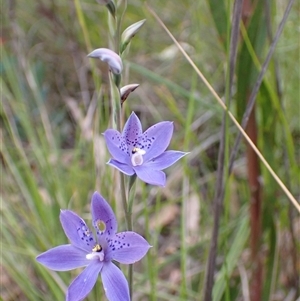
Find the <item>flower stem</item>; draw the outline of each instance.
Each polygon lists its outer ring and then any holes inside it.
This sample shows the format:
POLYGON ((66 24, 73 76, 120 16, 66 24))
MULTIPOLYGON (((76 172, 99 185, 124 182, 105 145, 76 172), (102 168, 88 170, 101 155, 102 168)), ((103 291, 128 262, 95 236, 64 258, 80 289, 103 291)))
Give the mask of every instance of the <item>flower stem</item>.
POLYGON ((132 300, 133 290, 133 264, 130 264, 128 268, 128 276, 129 288, 130 300, 132 300))
MULTIPOLYGON (((112 123, 113 128, 115 128, 120 132, 122 132, 122 113, 121 100, 119 87, 116 85, 115 78, 111 72, 110 75, 110 88, 111 92, 112 108, 112 116, 113 114, 112 123)), ((129 214, 128 213, 128 207, 126 190, 125 185, 125 178, 124 174, 120 172, 120 185, 122 202, 125 218, 127 229, 127 230, 132 229, 130 220, 131 218, 129 214)))
MULTIPOLYGON (((125 175, 120 171, 120 185, 122 202, 126 224, 127 231, 133 231, 132 218, 132 209, 133 201, 135 193, 135 185, 134 185, 136 177, 131 177, 128 186, 128 190, 126 191, 125 175)), ((113 104, 113 121, 115 126, 119 132, 122 132, 122 107, 120 93, 120 86, 121 77, 115 78, 111 76, 110 79, 111 89, 111 93, 113 104)), ((123 1, 124 8, 121 15, 119 19, 117 19, 116 29, 115 36, 115 43, 116 51, 120 51, 121 28, 121 24, 125 13, 127 8, 127 0, 123 1)), ((133 287, 133 264, 129 264, 128 279, 130 299, 132 301, 133 287)))
POLYGON ((129 197, 128 202, 128 206, 127 211, 129 219, 130 225, 128 230, 130 230, 130 232, 133 228, 132 221, 132 208, 135 195, 136 187, 135 185, 136 181, 136 175, 134 175, 130 177, 130 180, 128 188, 128 193, 129 197))
POLYGON ((125 13, 127 9, 127 4, 128 6, 127 0, 123 0, 122 2, 123 8, 122 12, 119 18, 120 19, 117 19, 116 31, 115 38, 115 43, 118 51, 120 51, 121 35, 121 26, 125 13))
MULTIPOLYGON (((128 188, 129 202, 127 201, 127 197, 125 179, 125 175, 120 171, 120 185, 122 202, 127 230, 132 231, 133 230, 132 219, 132 207, 135 191, 135 185, 133 185, 135 181, 135 177, 131 177, 130 182, 128 188)), ((111 92, 113 107, 113 126, 120 132, 122 132, 122 110, 120 92, 118 84, 115 79, 112 75, 110 76, 111 92)), ((132 298, 133 276, 133 267, 132 263, 129 267, 128 279, 130 296, 130 301, 132 298)))
MULTIPOLYGON (((135 194, 135 183, 136 177, 135 175, 131 177, 130 176, 130 180, 128 188, 128 194, 129 194, 127 211, 126 214, 127 214, 128 226, 128 230, 131 231, 133 230, 132 217, 132 207, 135 194)), ((133 264, 130 264, 129 267, 128 273, 129 285, 130 299, 132 299, 132 295, 133 277, 133 264)))
POLYGON ((130 228, 131 221, 130 223, 130 218, 128 214, 128 206, 126 190, 125 185, 125 175, 120 172, 120 182, 121 194, 122 202, 124 213, 126 225, 126 229, 129 230, 130 230, 131 226, 130 228))

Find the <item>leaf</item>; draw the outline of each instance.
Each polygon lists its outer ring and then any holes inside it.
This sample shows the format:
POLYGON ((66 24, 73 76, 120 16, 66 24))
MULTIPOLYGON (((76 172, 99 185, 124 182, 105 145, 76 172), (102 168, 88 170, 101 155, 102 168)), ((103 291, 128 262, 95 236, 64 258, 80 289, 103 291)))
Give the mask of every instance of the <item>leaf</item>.
POLYGON ((226 257, 222 267, 218 275, 215 283, 213 289, 213 301, 220 301, 223 295, 229 277, 232 273, 237 264, 238 261, 243 251, 243 249, 248 239, 249 233, 249 225, 248 218, 244 217, 241 221, 235 237, 232 243, 228 253, 226 257))
POLYGON ((238 65, 237 72, 237 93, 236 97, 237 101, 236 104, 237 114, 238 120, 241 120, 245 110, 247 101, 254 83, 254 80, 256 80, 258 72, 256 69, 255 64, 253 57, 257 56, 259 58, 262 52, 265 43, 266 35, 266 29, 265 18, 263 12, 263 2, 258 2, 253 15, 247 28, 246 36, 243 37, 243 41, 237 64, 238 65), (254 54, 252 53, 254 50, 254 54))
POLYGON ((226 50, 227 48, 227 25, 228 27, 227 21, 228 19, 225 5, 225 1, 213 0, 209 0, 208 2, 212 16, 218 32, 221 44, 223 45, 226 50))

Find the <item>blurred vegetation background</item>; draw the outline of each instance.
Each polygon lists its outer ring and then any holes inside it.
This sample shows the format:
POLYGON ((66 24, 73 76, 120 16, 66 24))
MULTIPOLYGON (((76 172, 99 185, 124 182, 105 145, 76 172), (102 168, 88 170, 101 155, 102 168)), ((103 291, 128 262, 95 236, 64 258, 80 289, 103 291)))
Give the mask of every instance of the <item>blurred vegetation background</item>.
MULTIPOLYGON (((96 189, 112 204, 119 219, 119 230, 123 231, 125 226, 118 186, 118 172, 105 165, 109 156, 101 134, 110 126, 110 110, 108 72, 106 65, 99 61, 91 61, 86 56, 92 49, 112 46, 109 24, 112 20, 105 7, 92 0, 11 1, 2 2, 1 59, 1 260, 1 298, 6 301, 21 300, 64 300, 64 292, 79 270, 65 273, 49 271, 34 260, 37 255, 52 247, 67 242, 59 221, 59 209, 69 208, 90 222, 89 202, 92 194, 96 189)), ((167 170, 167 186, 163 188, 153 187, 138 181, 133 213, 135 230, 146 237, 153 247, 145 259, 135 265, 134 282, 134 300, 203 300, 215 209, 213 202, 215 194, 222 121, 223 115, 222 109, 146 6, 144 1, 130 0, 122 24, 122 30, 141 19, 147 20, 123 57, 125 68, 122 85, 139 82, 140 87, 131 94, 124 105, 125 117, 133 110, 140 116, 144 129, 157 122, 164 120, 174 121, 175 129, 170 149, 192 152, 185 158, 167 170)), ((300 225, 299 214, 262 164, 250 158, 248 145, 241 142, 231 176, 226 177, 226 189, 219 226, 218 246, 212 300, 217 300, 288 301, 299 300, 300 242, 300 225), (261 285, 259 298, 251 295, 258 264, 261 285), (253 249, 257 248, 259 260, 253 260, 253 249), (253 226, 257 221, 258 235, 253 234, 253 226), (253 214, 252 203, 259 202, 253 214), (259 195, 256 200, 253 194, 254 189, 259 195), (256 174, 250 167, 257 166, 256 174), (253 175, 256 183, 250 182, 253 175)), ((237 47, 237 60, 232 87, 228 88, 227 82, 231 19, 233 15, 233 1, 152 1, 147 4, 156 12, 224 101, 229 88, 233 91, 229 108, 240 122, 249 97, 288 3, 286 0, 244 1, 242 16, 243 24, 237 47)), ((300 127, 299 2, 295 1, 256 99, 255 115, 251 119, 256 145, 295 198, 299 200, 300 127)), ((229 152, 239 131, 233 123, 228 120, 226 134, 229 152)), ((87 300, 105 300, 100 279, 87 300)), ((122 10, 123 1, 117 2, 122 10)))

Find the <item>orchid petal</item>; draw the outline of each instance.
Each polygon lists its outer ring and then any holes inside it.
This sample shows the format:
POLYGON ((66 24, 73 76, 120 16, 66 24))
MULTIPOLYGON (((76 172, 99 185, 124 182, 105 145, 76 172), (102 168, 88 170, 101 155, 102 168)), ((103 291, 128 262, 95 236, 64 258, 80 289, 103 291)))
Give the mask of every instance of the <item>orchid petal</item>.
POLYGON ((113 159, 110 159, 107 163, 107 164, 112 166, 116 168, 120 171, 129 176, 132 176, 135 172, 131 166, 132 164, 129 165, 121 163, 113 159))
POLYGON ((117 230, 117 221, 114 213, 111 207, 105 199, 97 192, 95 192, 92 197, 91 210, 93 222, 93 224, 97 232, 98 239, 101 244, 104 239, 100 237, 107 237, 111 236, 115 234, 117 230))
POLYGON ((90 252, 91 248, 95 245, 95 241, 91 232, 83 219, 81 218, 75 213, 69 210, 61 210, 60 216, 60 220, 65 233, 72 245, 88 252, 90 252))
POLYGON ((142 126, 140 121, 136 114, 133 111, 132 113, 125 124, 122 134, 128 146, 128 149, 129 153, 131 152, 132 148, 133 148, 138 145, 136 145, 137 141, 138 141, 142 134, 142 126))
POLYGON ((90 264, 90 261, 86 259, 86 252, 73 246, 69 244, 70 245, 64 245, 58 246, 47 251, 37 256, 36 260, 48 268, 52 270, 59 271, 66 271, 71 270, 77 268, 86 266, 90 264))
POLYGON ((109 250, 106 255, 106 259, 108 257, 119 262, 123 264, 132 264, 144 257, 147 252, 151 246, 149 244, 143 237, 136 233, 131 231, 122 232, 117 234, 113 237, 111 239, 109 243, 109 250))
POLYGON ((147 130, 143 134, 140 142, 143 146, 138 146, 146 151, 144 157, 144 162, 152 159, 162 154, 166 149, 170 143, 172 136, 174 127, 173 123, 168 121, 164 121, 156 124, 152 126, 147 130))
POLYGON ((66 297, 66 301, 80 301, 86 297, 90 292, 94 286, 97 280, 99 273, 101 270, 103 266, 103 262, 97 261, 93 261, 90 265, 86 267, 84 271, 75 278, 69 287, 67 293, 66 297))
POLYGON ((164 172, 147 168, 147 165, 139 165, 141 166, 136 166, 134 169, 138 177, 143 181, 147 183, 152 185, 165 186, 166 180, 166 176, 164 172))
POLYGON ((151 169, 160 170, 167 168, 176 162, 183 157, 188 154, 187 152, 175 151, 166 151, 159 156, 151 160, 144 164, 146 166, 151 169))
POLYGON ((129 152, 128 147, 124 138, 118 131, 112 129, 108 129, 103 133, 106 143, 107 147, 110 153, 113 158, 121 163, 131 164, 130 163, 130 156, 129 152))
POLYGON ((130 301, 129 290, 127 281, 124 275, 120 269, 114 264, 112 262, 108 262, 104 264, 101 274, 102 281, 104 289, 106 296, 109 301, 130 301))

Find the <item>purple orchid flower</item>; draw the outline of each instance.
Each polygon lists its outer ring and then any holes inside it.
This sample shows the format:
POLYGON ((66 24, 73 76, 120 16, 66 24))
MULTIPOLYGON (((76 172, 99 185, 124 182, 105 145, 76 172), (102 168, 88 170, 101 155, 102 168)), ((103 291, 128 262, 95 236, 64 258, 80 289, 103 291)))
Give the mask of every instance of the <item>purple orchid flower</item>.
POLYGON ((109 129, 104 132, 104 135, 108 149, 112 157, 108 162, 108 164, 116 168, 125 174, 131 176, 135 174, 143 181, 149 184, 161 186, 165 186, 166 180, 166 175, 162 170, 170 166, 188 153, 174 150, 166 151, 172 136, 174 127, 172 122, 166 121, 155 124, 143 133, 141 123, 136 114, 132 112, 125 125, 122 134, 113 129, 109 129))
POLYGON ((86 266, 85 270, 75 278, 67 290, 66 301, 79 301, 84 299, 93 288, 100 272, 105 293, 109 301, 130 301, 128 284, 126 279, 122 272, 111 260, 115 260, 123 264, 131 264, 139 260, 144 257, 150 247, 147 241, 137 233, 129 231, 117 233, 117 223, 115 215, 110 206, 97 191, 92 195, 91 209, 93 224, 97 234, 97 239, 95 240, 91 232, 82 218, 70 210, 61 210, 60 219, 63 229, 71 244, 57 246, 37 256, 36 260, 48 268, 57 271, 65 271, 86 266))

